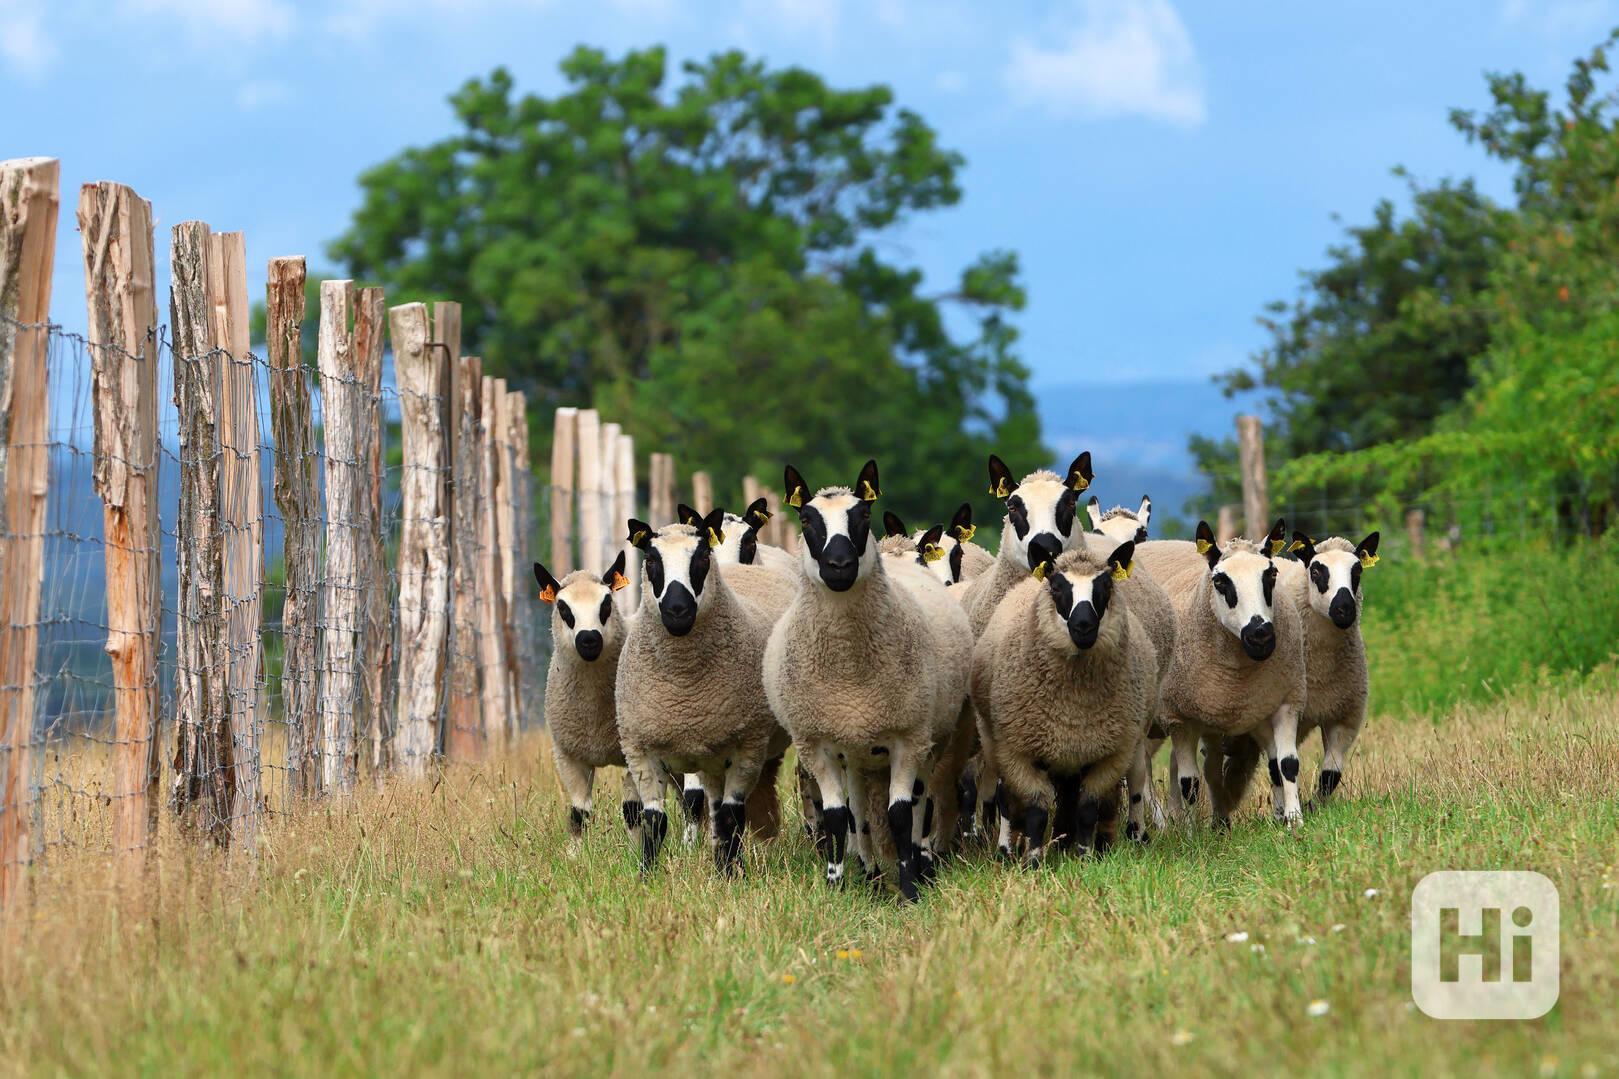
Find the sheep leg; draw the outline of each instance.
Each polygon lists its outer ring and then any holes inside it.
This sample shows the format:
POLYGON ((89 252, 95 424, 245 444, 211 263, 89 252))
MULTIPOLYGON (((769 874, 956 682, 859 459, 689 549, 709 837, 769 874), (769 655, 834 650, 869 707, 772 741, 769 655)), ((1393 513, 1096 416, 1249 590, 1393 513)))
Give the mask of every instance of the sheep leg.
POLYGON ((746 829, 760 839, 775 839, 780 832, 781 809, 777 784, 783 759, 780 755, 764 760, 756 782, 745 800, 745 819, 746 829))
POLYGON ((1153 762, 1161 747, 1167 739, 1162 737, 1156 738, 1145 739, 1144 760, 1144 781, 1139 790, 1143 794, 1145 810, 1154 831, 1161 831, 1167 826, 1167 819, 1164 803, 1160 797, 1153 776, 1153 762))
POLYGON ((1089 765, 1076 786, 1075 793, 1077 797, 1075 843, 1081 854, 1100 853, 1111 845, 1116 833, 1120 784, 1130 767, 1140 756, 1140 739, 1136 744, 1089 765))
POLYGON ((863 875, 868 884, 880 891, 882 878, 881 859, 871 829, 872 806, 871 799, 872 794, 865 774, 854 768, 846 768, 845 775, 851 812, 851 831, 854 850, 861 865, 863 875))
POLYGON ((1189 826, 1196 820, 1199 791, 1199 771, 1197 759, 1198 735, 1184 723, 1174 727, 1171 732, 1173 744, 1174 768, 1171 779, 1176 783, 1174 793, 1180 804, 1179 811, 1183 823, 1189 826))
POLYGON ((554 759, 559 778, 570 803, 568 826, 569 835, 577 837, 581 835, 592 814, 592 794, 595 770, 571 757, 558 748, 554 752, 554 759))
POLYGON ((899 891, 907 903, 918 899, 918 856, 911 837, 917 810, 918 765, 916 752, 910 747, 896 744, 891 753, 887 817, 890 834, 897 854, 899 891))
POLYGON ((723 795, 715 811, 715 852, 716 868, 725 876, 741 876, 744 869, 742 848, 746 817, 746 802, 759 780, 763 764, 760 760, 739 755, 723 773, 723 795))
POLYGON ((642 826, 642 798, 631 773, 627 769, 623 772, 622 781, 621 807, 625 823, 632 845, 639 843, 641 837, 640 830, 642 826))
POLYGON ((1348 754, 1360 732, 1361 723, 1338 723, 1321 727, 1324 755, 1318 781, 1316 798, 1312 800, 1312 808, 1318 805, 1325 805, 1332 797, 1341 782, 1348 754))
POLYGON ((706 817, 706 806, 707 798, 702 777, 696 773, 685 773, 682 778, 682 789, 681 798, 685 819, 683 838, 684 844, 689 847, 696 844, 706 817))
POLYGON ((916 852, 918 883, 929 884, 934 879, 936 865, 933 835, 938 816, 933 798, 920 775, 913 786, 915 811, 913 816, 912 835, 912 849, 916 852))
POLYGON ((1283 804, 1283 820, 1291 827, 1297 825, 1302 819, 1298 788, 1300 764, 1297 752, 1297 734, 1298 710, 1290 703, 1283 703, 1273 715, 1270 726, 1270 756, 1277 760, 1282 782, 1283 804))
POLYGON ((1273 744, 1267 737, 1266 744, 1267 770, 1271 786, 1273 819, 1278 822, 1285 820, 1285 805, 1283 789, 1283 779, 1273 744))
MULTIPOLYGON (((1146 815, 1147 811, 1146 801, 1152 790, 1148 741, 1144 739, 1139 741, 1132 755, 1127 775, 1128 803, 1126 831, 1126 839, 1143 843, 1147 841, 1146 815)), ((1154 829, 1162 829, 1161 819, 1154 824, 1154 829)), ((1153 805, 1161 817, 1161 812, 1153 796, 1153 805)))
POLYGON ((829 886, 841 887, 844 881, 844 865, 847 844, 853 818, 845 799, 845 786, 843 770, 832 754, 814 745, 802 745, 800 749, 800 763, 808 768, 815 781, 821 797, 821 814, 822 846, 826 859, 826 880, 829 886))
POLYGON ((631 746, 626 745, 624 749, 628 769, 637 788, 643 796, 641 839, 641 866, 643 874, 650 872, 655 865, 668 829, 668 820, 664 808, 664 771, 658 762, 631 746))
POLYGON ((804 762, 801 754, 796 764, 797 787, 801 806, 802 820, 806 838, 813 840, 819 850, 823 845, 824 831, 822 827, 823 804, 818 784, 804 762))
POLYGON ((1047 828, 1057 796, 1057 790, 1050 776, 1015 754, 999 761, 1009 804, 1003 811, 1002 822, 1008 838, 1011 819, 1011 802, 1021 806, 1022 828, 1027 844, 1023 863, 1031 869, 1039 866, 1044 857, 1047 840, 1047 828))
MULTIPOLYGON (((1052 775, 1055 798, 1051 817, 1052 841, 1060 849, 1071 849, 1079 839, 1080 823, 1079 819, 1080 787, 1081 775, 1052 775)), ((1089 841, 1085 840, 1082 846, 1089 847, 1089 841)))
POLYGON ((1013 840, 1012 831, 1010 797, 1004 780, 997 778, 993 803, 995 815, 997 856, 1009 862, 1013 856, 1012 844, 1013 840))

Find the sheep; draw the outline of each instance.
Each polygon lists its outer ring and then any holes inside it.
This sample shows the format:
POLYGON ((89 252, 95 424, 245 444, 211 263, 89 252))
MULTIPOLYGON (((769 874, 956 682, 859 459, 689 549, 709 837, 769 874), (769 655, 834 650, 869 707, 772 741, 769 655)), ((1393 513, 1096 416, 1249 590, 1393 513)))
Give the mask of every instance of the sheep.
POLYGON ((1283 782, 1284 818, 1291 826, 1299 821, 1297 727, 1306 694, 1302 631, 1297 610, 1284 594, 1280 603, 1274 601, 1279 570, 1272 558, 1285 546, 1280 520, 1261 546, 1240 538, 1220 547, 1206 521, 1198 524, 1196 541, 1152 541, 1136 546, 1136 558, 1169 594, 1176 610, 1176 649, 1161 688, 1163 725, 1174 744, 1169 793, 1171 804, 1189 817, 1197 802, 1196 750, 1200 739, 1205 751, 1204 779, 1209 785, 1214 821, 1224 827, 1250 781, 1262 744, 1276 757, 1283 782))
POLYGON ((1143 737, 1158 708, 1160 659, 1151 635, 1132 611, 1132 590, 1119 586, 1130 578, 1135 541, 1127 540, 1100 559, 1086 548, 1043 563, 1038 573, 1012 590, 1002 602, 975 648, 971 686, 981 740, 1001 773, 1004 820, 1018 819, 1028 843, 1027 862, 1038 865, 1045 849, 1048 822, 1057 823, 1057 834, 1084 853, 1106 846, 1117 814, 1120 781, 1130 772, 1137 788, 1143 783, 1143 737))
MULTIPOLYGON (((570 804, 568 826, 571 835, 579 836, 592 815, 592 791, 597 768, 625 766, 615 715, 615 681, 626 630, 625 622, 612 600, 613 593, 629 585, 622 551, 610 568, 600 577, 583 570, 570 573, 560 583, 538 561, 532 566, 542 601, 550 605, 553 647, 547 674, 544 715, 553 746, 553 761, 570 804)), ((632 776, 625 771, 622 800, 623 816, 633 835, 642 817, 642 797, 632 776)))
MULTIPOLYGON (((972 504, 964 502, 958 509, 938 542, 943 552, 943 557, 926 563, 935 575, 946 585, 955 585, 972 581, 994 566, 995 556, 982 547, 970 541, 977 531, 972 522, 972 504)), ((882 515, 887 536, 907 535, 904 522, 892 512, 886 512, 882 515)), ((919 530, 910 536, 919 547, 926 530, 919 530)))
MULTIPOLYGON (((1298 560, 1279 562, 1279 584, 1298 610, 1303 631, 1307 691, 1305 707, 1299 721, 1298 740, 1302 743, 1317 727, 1321 731, 1324 753, 1313 804, 1326 804, 1338 787, 1349 752, 1364 725, 1368 692, 1368 672, 1364 644, 1358 625, 1362 601, 1362 571, 1377 564, 1380 533, 1374 530, 1357 545, 1337 536, 1317 543, 1301 532, 1294 532, 1291 550, 1298 560)), ((1284 816, 1283 777, 1274 754, 1268 760, 1275 815, 1284 816)))
MULTIPOLYGON (((763 565, 796 581, 798 574, 796 559, 790 553, 776 546, 758 542, 759 529, 772 518, 766 499, 761 497, 752 502, 742 516, 725 513, 723 529, 724 540, 714 553, 716 561, 725 564, 763 565)), ((677 507, 677 521, 697 527, 703 518, 695 509, 683 503, 677 507)))
POLYGON ((1138 543, 1147 542, 1152 507, 1150 497, 1144 494, 1137 510, 1132 511, 1121 506, 1116 506, 1104 512, 1100 508, 1098 498, 1093 495, 1087 503, 1087 512, 1092 524, 1092 532, 1100 532, 1116 543, 1129 539, 1138 543))
POLYGON ((798 510, 803 533, 799 556, 802 579, 794 600, 772 631, 764 656, 765 690, 776 717, 789 731, 822 796, 826 878, 830 886, 841 886, 850 829, 863 856, 867 783, 886 780, 886 819, 896 855, 899 893, 908 901, 918 898, 918 883, 931 872, 931 834, 940 825, 928 788, 940 781, 934 767, 971 717, 965 705, 972 636, 964 613, 933 574, 906 557, 881 557, 871 532, 871 507, 880 494, 876 461, 867 461, 852 488, 826 487, 812 495, 801 474, 789 464, 785 470, 786 503, 798 510))
POLYGON ((771 760, 783 755, 789 739, 770 711, 761 678, 762 653, 770 628, 796 591, 791 582, 763 567, 715 564, 712 551, 722 543, 724 510, 717 509, 705 518, 701 531, 683 523, 657 529, 637 520, 629 521, 629 542, 644 553, 643 604, 623 644, 616 684, 620 737, 627 765, 643 795, 642 871, 652 870, 668 828, 661 798, 647 793, 647 785, 666 772, 699 774, 708 803, 716 866, 725 875, 741 874, 744 806, 771 760))

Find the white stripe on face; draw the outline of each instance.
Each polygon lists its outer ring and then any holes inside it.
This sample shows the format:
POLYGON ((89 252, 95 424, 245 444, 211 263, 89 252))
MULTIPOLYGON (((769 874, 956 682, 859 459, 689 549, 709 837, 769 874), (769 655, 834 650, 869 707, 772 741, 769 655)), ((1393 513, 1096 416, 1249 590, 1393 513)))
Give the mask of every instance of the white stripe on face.
POLYGON ((556 647, 575 649, 579 633, 599 633, 604 643, 610 643, 618 631, 618 621, 613 615, 610 590, 596 579, 572 581, 558 593, 554 606, 553 630, 558 632, 554 638, 556 647))
POLYGON ((1215 585, 1211 592, 1211 608, 1221 625, 1240 639, 1243 631, 1256 618, 1267 624, 1273 623, 1274 569, 1270 558, 1247 551, 1235 551, 1222 558, 1211 572, 1215 585), (1272 588, 1267 590, 1265 582, 1267 574, 1271 574, 1272 588))
POLYGON ((803 508, 801 515, 803 538, 799 553, 804 572, 811 580, 832 591, 846 591, 857 580, 867 575, 877 563, 878 544, 871 534, 870 519, 871 505, 842 490, 815 495, 803 508), (842 562, 853 559, 852 577, 842 562), (836 585, 845 581, 844 588, 836 585))
POLYGON ((1037 478, 1021 483, 1007 499, 1008 523, 1003 535, 1003 543, 1011 543, 1011 552, 1022 565, 1030 565, 1029 545, 1035 537, 1046 537, 1048 542, 1055 541, 1056 553, 1072 550, 1078 545, 1082 530, 1076 524, 1079 494, 1053 479, 1037 478))

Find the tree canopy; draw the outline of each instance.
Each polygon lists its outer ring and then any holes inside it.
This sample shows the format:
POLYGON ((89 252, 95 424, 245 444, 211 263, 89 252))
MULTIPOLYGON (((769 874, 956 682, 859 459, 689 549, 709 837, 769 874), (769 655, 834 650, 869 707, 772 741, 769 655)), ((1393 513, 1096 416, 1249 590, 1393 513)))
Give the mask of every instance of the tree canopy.
POLYGON ((706 467, 720 491, 736 491, 748 471, 775 485, 788 458, 816 483, 848 482, 866 455, 879 457, 897 511, 922 521, 947 513, 944 503, 975 487, 987 452, 1044 461, 1034 407, 1008 318, 1025 303, 1015 254, 987 251, 947 287, 929 293, 920 271, 889 258, 898 231, 914 216, 957 203, 962 159, 884 86, 837 90, 801 67, 773 69, 734 50, 684 65, 674 81, 663 48, 632 51, 618 58, 581 46, 562 63, 566 89, 553 97, 519 93, 505 69, 468 82, 450 99, 461 130, 438 143, 406 150, 362 174, 363 202, 330 254, 353 276, 383 282, 395 297, 462 301, 466 350, 526 391, 537 415, 557 404, 592 404, 638 434, 638 448, 674 450, 682 471, 706 467))

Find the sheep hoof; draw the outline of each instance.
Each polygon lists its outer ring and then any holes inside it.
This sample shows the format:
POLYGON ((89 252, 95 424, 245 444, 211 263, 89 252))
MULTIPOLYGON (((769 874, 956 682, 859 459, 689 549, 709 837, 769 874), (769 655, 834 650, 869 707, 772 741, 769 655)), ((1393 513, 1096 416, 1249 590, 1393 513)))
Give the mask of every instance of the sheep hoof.
POLYGON ((1299 810, 1295 809, 1286 813, 1284 818, 1285 823, 1290 831, 1296 831, 1302 823, 1302 814, 1299 810))
POLYGON ((933 883, 937 874, 937 860, 931 852, 923 850, 918 854, 918 878, 922 884, 929 885, 933 883))
POLYGON ((905 864, 901 864, 899 872, 899 891, 903 901, 907 903, 916 903, 919 898, 919 891, 912 868, 905 864))
POLYGON ((1144 846, 1148 844, 1150 836, 1148 830, 1134 822, 1130 822, 1126 828, 1126 839, 1140 845, 1144 846))

